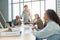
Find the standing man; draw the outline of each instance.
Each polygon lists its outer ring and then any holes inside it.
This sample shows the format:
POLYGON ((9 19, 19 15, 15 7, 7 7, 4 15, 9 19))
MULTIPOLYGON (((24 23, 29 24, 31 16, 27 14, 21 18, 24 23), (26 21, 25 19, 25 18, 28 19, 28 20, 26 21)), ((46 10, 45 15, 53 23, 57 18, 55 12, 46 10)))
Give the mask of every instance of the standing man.
POLYGON ((23 20, 26 24, 26 22, 30 22, 31 20, 31 16, 30 11, 28 7, 28 5, 24 5, 24 9, 22 15, 23 20))

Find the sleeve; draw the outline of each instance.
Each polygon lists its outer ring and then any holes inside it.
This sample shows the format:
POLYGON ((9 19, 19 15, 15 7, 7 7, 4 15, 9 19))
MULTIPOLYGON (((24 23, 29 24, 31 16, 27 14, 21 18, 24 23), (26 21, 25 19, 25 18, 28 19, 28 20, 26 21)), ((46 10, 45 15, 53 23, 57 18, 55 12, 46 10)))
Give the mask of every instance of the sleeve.
POLYGON ((37 24, 37 21, 38 20, 34 19, 34 25, 37 24))
POLYGON ((54 31, 53 24, 48 24, 45 28, 40 31, 33 31, 33 34, 37 37, 42 38, 46 38, 54 34, 54 31))
POLYGON ((23 17, 24 13, 24 11, 23 11, 21 16, 23 17))
POLYGON ((21 17, 24 21, 24 10, 21 15, 21 17))
POLYGON ((30 21, 31 19, 32 21, 32 16, 29 10, 30 21))

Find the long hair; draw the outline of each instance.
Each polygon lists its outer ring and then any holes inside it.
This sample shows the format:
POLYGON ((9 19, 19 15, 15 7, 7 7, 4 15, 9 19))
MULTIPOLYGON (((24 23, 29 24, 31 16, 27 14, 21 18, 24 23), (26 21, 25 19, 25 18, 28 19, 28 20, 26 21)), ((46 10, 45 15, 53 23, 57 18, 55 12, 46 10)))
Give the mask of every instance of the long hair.
POLYGON ((50 19, 54 21, 58 24, 59 24, 60 27, 60 20, 57 14, 54 10, 50 9, 49 9, 46 11, 50 19))

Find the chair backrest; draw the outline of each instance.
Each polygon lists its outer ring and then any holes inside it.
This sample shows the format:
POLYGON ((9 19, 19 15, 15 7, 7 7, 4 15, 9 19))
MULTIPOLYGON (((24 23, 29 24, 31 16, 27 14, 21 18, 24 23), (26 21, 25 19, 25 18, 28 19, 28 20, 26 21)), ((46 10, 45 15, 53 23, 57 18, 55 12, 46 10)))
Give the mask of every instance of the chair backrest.
POLYGON ((3 27, 5 28, 5 25, 6 21, 1 11, 0 12, 0 21, 3 27))
POLYGON ((12 20, 11 22, 7 22, 11 27, 12 25, 12 20))
POLYGON ((60 34, 55 34, 47 38, 47 40, 60 40, 60 34))

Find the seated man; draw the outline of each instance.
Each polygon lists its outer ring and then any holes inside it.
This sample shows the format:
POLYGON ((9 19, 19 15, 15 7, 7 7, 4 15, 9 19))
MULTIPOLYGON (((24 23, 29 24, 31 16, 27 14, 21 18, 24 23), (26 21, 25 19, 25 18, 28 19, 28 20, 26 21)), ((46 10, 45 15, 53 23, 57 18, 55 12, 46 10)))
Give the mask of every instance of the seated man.
POLYGON ((20 26, 21 25, 21 21, 19 15, 18 17, 17 15, 15 20, 13 20, 13 25, 16 26, 20 26))

